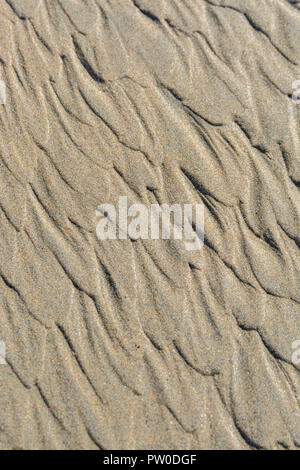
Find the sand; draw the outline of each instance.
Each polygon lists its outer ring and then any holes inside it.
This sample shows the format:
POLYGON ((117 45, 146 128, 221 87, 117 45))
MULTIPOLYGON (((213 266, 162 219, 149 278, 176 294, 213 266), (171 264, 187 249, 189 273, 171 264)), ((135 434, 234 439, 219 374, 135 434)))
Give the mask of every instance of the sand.
POLYGON ((300 8, 297 0, 0 0, 0 215, 0 339, 2 347, 0 370, 0 449, 300 449, 300 145, 299 119, 300 115, 300 8), (200 204, 205 206, 205 242, 201 250, 187 251, 182 240, 98 239, 96 209, 101 204, 117 204, 119 196, 127 196, 129 204, 200 204))

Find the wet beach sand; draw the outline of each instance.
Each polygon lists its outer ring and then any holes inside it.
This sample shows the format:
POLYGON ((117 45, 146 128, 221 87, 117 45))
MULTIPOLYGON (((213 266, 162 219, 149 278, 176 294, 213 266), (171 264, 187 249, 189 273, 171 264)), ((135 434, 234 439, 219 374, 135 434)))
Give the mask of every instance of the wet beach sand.
POLYGON ((300 2, 289 0, 0 0, 0 421, 0 449, 300 449, 300 75, 300 2), (204 206, 204 244, 201 249, 187 250, 184 240, 129 237, 102 240, 97 237, 97 209, 102 203, 118 207, 119 198, 126 196, 128 205, 190 205, 204 206))

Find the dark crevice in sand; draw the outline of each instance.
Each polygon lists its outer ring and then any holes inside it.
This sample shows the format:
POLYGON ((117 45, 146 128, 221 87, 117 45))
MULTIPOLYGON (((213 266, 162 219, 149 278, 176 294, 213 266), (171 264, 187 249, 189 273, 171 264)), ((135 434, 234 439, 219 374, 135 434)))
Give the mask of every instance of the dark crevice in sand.
POLYGON ((91 440, 99 450, 107 450, 101 443, 100 445, 97 439, 95 439, 95 438, 90 430, 86 427, 86 431, 88 435, 91 440))
POLYGON ((64 425, 64 424, 56 414, 44 394, 41 388, 37 382, 35 385, 38 392, 46 407, 55 420, 63 430, 67 431, 64 425))
POLYGON ((105 82, 102 77, 101 77, 95 73, 91 66, 86 59, 82 50, 78 43, 74 37, 72 37, 73 42, 75 50, 75 51, 80 62, 90 76, 94 81, 99 83, 104 84, 105 82))
POLYGON ((10 360, 6 358, 6 362, 9 366, 14 374, 22 385, 25 388, 29 390, 30 390, 31 387, 23 381, 23 380, 20 375, 17 371, 15 367, 12 364, 10 360))
POLYGON ((95 388, 89 377, 82 364, 70 340, 64 329, 61 325, 57 324, 56 325, 57 327, 60 332, 65 340, 78 366, 96 395, 99 400, 103 403, 103 400, 99 393, 95 388))
POLYGON ((173 343, 174 347, 181 358, 186 364, 196 372, 204 376, 212 377, 219 374, 219 372, 218 371, 214 371, 210 373, 208 373, 195 367, 187 358, 183 352, 178 346, 175 340, 173 343))
POLYGON ((251 19, 247 13, 241 11, 237 8, 231 6, 225 5, 219 5, 215 4, 209 0, 203 0, 207 3, 212 6, 217 7, 228 9, 229 9, 243 15, 248 22, 251 27, 256 31, 262 34, 272 45, 277 52, 291 64, 297 66, 298 64, 291 59, 283 52, 277 47, 265 31, 264 31, 251 19))
POLYGON ((159 18, 158 18, 150 11, 146 9, 141 7, 136 1, 137 0, 132 0, 132 2, 137 9, 145 16, 152 21, 157 23, 161 23, 160 22, 159 18))

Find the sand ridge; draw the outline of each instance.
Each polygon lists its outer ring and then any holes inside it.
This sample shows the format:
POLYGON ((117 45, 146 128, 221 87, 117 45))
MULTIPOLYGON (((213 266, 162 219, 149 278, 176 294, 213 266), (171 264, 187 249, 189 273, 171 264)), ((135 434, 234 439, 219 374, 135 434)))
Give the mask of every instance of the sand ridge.
POLYGON ((5 345, 5 364, 0 364, 0 449, 294 449, 300 447, 300 389, 298 343, 300 339, 300 239, 299 88, 299 2, 282 0, 51 0, 0 0, 0 80, 6 85, 0 111, 0 339, 5 345), (201 204, 205 206, 205 243, 202 250, 188 251, 181 240, 98 240, 96 233, 96 208, 102 203, 117 205, 120 196, 127 196, 129 204, 201 204))

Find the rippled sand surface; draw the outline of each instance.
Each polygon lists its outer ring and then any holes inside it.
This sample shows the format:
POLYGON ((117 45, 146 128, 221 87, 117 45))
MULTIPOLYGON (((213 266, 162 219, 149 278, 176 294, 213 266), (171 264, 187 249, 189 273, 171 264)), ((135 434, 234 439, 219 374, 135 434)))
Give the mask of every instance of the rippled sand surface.
POLYGON ((300 449, 300 145, 300 3, 289 0, 0 0, 0 270, 0 337, 3 355, 0 366, 0 449, 300 449), (130 204, 203 204, 205 208, 205 243, 202 250, 188 251, 181 240, 97 240, 95 211, 101 203, 117 204, 119 197, 126 195, 130 204))

